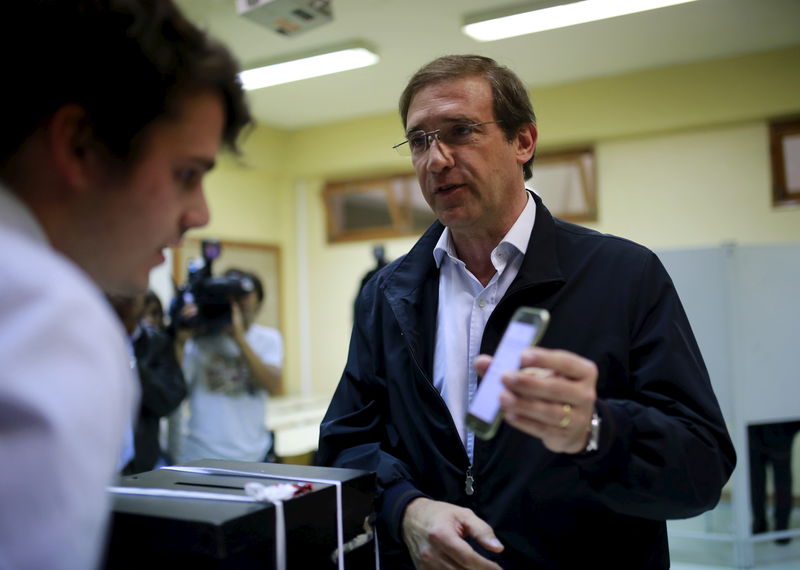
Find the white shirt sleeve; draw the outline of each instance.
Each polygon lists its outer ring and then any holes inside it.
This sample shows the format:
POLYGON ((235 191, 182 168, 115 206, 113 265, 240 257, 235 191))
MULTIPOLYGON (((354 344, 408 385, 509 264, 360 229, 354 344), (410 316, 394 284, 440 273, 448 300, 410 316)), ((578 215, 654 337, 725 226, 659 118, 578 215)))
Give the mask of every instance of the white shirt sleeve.
POLYGON ((123 330, 99 293, 77 269, 46 255, 22 256, 14 269, 0 267, 0 451, 0 568, 90 569, 97 566, 102 549, 111 506, 106 487, 115 480, 125 430, 129 427, 138 392, 126 350, 123 330))
POLYGON ((246 339, 257 355, 267 364, 273 365, 281 368, 283 364, 283 343, 281 334, 278 330, 253 323, 246 333, 246 339))

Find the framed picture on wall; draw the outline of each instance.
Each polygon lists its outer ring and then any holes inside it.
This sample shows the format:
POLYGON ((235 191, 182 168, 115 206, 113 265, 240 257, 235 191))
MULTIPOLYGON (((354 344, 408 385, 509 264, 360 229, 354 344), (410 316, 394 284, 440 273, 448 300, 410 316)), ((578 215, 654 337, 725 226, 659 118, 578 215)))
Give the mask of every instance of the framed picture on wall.
MULTIPOLYGON (((212 275, 222 275, 227 269, 236 268, 254 273, 262 280, 265 296, 264 302, 256 319, 256 323, 281 330, 280 289, 280 250, 278 246, 268 244, 221 240, 221 250, 218 257, 212 263, 212 275)), ((188 268, 191 260, 202 259, 201 246, 202 238, 185 238, 180 248, 173 248, 173 263, 172 272, 175 283, 182 285, 187 281, 188 268)))
MULTIPOLYGON (((414 173, 327 183, 322 192, 326 208, 327 233, 329 242, 353 241, 416 235, 421 235, 436 218, 424 198, 414 173)), ((536 158, 533 167, 533 177, 527 187, 532 186, 555 216, 574 222, 597 221, 597 192, 594 151, 590 147, 563 151, 543 153, 536 158)))
POLYGON ((421 235, 436 218, 423 197, 415 174, 399 174, 381 177, 328 183, 323 190, 323 198, 325 202, 328 242, 334 242, 366 240, 414 235, 421 235))
POLYGON ((770 147, 772 178, 773 206, 800 205, 800 118, 789 120, 775 121, 770 124, 770 147))
POLYGON ((545 152, 535 158, 533 165, 533 175, 529 184, 542 199, 544 203, 554 216, 573 222, 597 221, 597 188, 595 176, 595 160, 593 148, 584 148, 554 152, 545 152))

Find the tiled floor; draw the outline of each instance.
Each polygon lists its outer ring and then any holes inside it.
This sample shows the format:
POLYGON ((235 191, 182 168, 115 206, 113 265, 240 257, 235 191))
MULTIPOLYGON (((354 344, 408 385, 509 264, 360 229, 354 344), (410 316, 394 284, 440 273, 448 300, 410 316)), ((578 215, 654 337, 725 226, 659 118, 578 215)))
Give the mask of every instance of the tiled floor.
MULTIPOLYGON (((751 568, 755 570, 800 570, 800 536, 794 538, 789 544, 779 545, 772 540, 763 540, 755 543, 753 547, 753 565, 747 567, 740 561, 744 559, 743 553, 739 554, 738 560, 732 540, 723 538, 732 536, 732 511, 729 503, 722 502, 714 511, 695 518, 681 521, 669 521, 668 526, 672 564, 672 570, 729 570, 741 568, 751 568), (691 533, 711 532, 716 539, 691 538, 691 533)), ((790 523, 791 529, 800 529, 800 509, 794 509, 790 523)))

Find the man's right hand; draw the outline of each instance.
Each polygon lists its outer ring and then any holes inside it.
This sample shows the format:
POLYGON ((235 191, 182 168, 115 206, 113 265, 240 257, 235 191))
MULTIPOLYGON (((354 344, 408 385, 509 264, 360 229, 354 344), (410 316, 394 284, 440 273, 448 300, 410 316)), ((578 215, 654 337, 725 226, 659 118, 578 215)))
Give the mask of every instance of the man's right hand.
POLYGON ((504 548, 495 535, 491 527, 469 509, 421 497, 413 500, 407 505, 402 523, 403 537, 416 568, 437 570, 442 569, 500 570, 499 566, 478 554, 463 538, 467 536, 473 537, 486 549, 495 552, 501 552, 504 548))

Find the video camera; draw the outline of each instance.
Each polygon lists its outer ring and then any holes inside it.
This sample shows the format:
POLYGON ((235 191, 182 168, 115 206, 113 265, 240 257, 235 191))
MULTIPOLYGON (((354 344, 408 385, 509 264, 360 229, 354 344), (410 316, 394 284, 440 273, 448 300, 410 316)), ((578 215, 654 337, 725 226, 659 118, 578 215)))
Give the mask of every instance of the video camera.
POLYGON ((221 276, 214 276, 212 272, 213 261, 220 256, 222 248, 219 240, 206 239, 201 242, 202 265, 195 262, 189 264, 186 284, 176 288, 175 299, 170 310, 171 322, 174 328, 190 328, 202 332, 212 332, 223 328, 231 323, 231 302, 255 290, 255 285, 249 277, 238 272, 234 272, 221 276), (187 317, 181 315, 183 307, 189 303, 194 303, 198 309, 195 315, 187 317))

